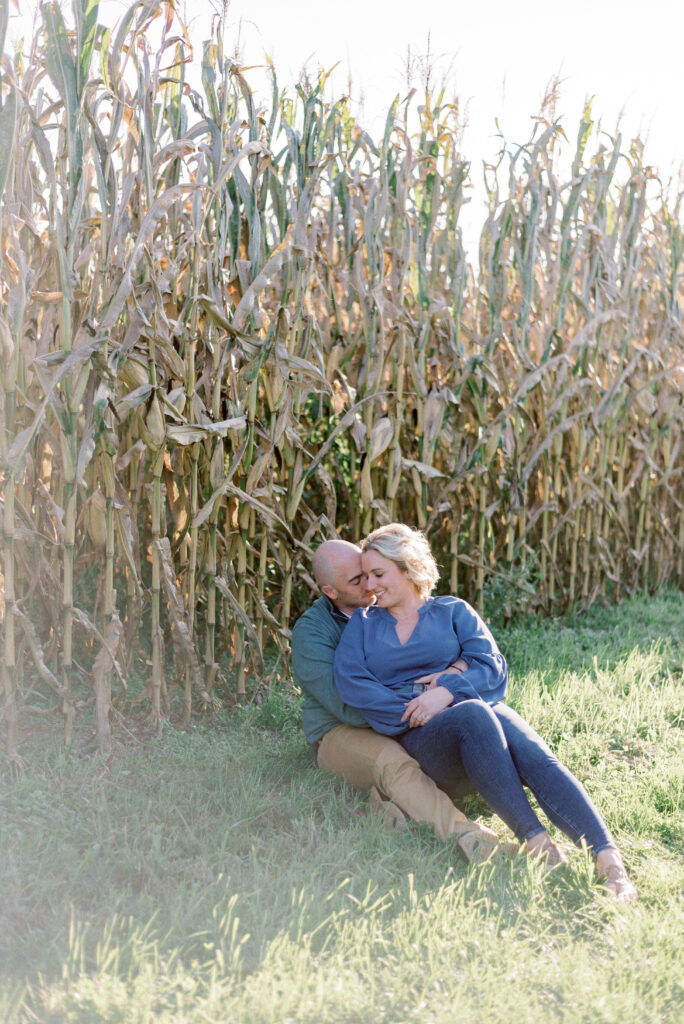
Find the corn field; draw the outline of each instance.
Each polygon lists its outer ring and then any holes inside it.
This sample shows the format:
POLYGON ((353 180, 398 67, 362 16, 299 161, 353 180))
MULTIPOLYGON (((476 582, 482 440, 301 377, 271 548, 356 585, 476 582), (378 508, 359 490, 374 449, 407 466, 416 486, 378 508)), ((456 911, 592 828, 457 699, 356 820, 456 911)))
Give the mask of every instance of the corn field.
POLYGON ((326 537, 356 539, 383 521, 403 520, 426 531, 442 569, 441 588, 511 616, 525 610, 547 615, 684 581, 682 462, 684 361, 681 270, 684 245, 680 203, 645 162, 642 145, 597 131, 587 106, 574 141, 542 111, 525 146, 502 148, 485 170, 487 197, 476 268, 465 255, 459 218, 469 195, 471 168, 460 152, 458 107, 429 92, 393 102, 382 138, 374 139, 355 122, 348 98, 328 99, 325 74, 282 93, 273 68, 271 96, 255 96, 217 17, 207 20, 204 50, 194 54, 173 2, 134 2, 113 31, 99 26, 97 0, 74 0, 69 24, 56 3, 44 3, 38 36, 12 54, 4 47, 10 0, 0 0, 0 283, 3 710, 0 724, 10 762, 20 764, 20 736, 39 715, 52 715, 70 742, 76 718, 93 721, 100 747, 108 752, 117 724, 133 714, 188 723, 193 713, 251 698, 287 669, 288 629, 313 596, 309 554, 326 537))

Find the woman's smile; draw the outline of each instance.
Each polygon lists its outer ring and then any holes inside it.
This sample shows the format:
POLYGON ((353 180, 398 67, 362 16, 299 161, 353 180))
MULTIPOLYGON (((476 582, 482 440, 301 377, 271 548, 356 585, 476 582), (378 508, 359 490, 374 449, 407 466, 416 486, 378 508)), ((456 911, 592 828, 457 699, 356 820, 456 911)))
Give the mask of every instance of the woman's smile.
POLYGON ((408 573, 399 568, 395 563, 372 549, 362 555, 363 569, 367 576, 366 583, 366 591, 373 594, 378 605, 384 608, 397 618, 410 613, 424 603, 408 573))

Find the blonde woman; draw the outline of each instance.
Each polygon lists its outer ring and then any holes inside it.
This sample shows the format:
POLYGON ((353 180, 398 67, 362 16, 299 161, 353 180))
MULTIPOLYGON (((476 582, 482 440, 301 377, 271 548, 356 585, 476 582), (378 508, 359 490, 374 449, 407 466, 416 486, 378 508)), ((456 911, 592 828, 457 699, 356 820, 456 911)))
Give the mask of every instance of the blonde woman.
POLYGON ((362 545, 362 563, 368 591, 376 598, 373 606, 357 609, 346 628, 335 653, 335 682, 343 701, 359 709, 372 729, 394 737, 438 784, 451 791, 474 787, 510 828, 528 853, 542 858, 551 868, 567 859, 553 841, 532 808, 523 787, 527 785, 550 820, 576 843, 584 839, 596 859, 597 871, 610 893, 623 902, 638 898, 609 831, 582 785, 557 759, 535 731, 503 702, 507 685, 507 665, 488 628, 472 607, 458 597, 431 597, 438 578, 437 567, 424 535, 402 524, 390 524, 372 532, 362 545))

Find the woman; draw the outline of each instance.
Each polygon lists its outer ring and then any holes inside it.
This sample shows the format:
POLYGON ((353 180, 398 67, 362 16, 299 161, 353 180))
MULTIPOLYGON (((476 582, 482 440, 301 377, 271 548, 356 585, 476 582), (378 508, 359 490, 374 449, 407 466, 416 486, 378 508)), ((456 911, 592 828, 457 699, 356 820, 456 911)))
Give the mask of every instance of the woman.
POLYGON ((395 737, 437 783, 451 791, 473 785, 515 834, 527 852, 544 860, 549 867, 568 861, 534 813, 522 785, 527 785, 553 823, 578 844, 583 838, 596 858, 597 872, 615 898, 626 902, 638 898, 612 837, 585 790, 524 720, 502 702, 507 686, 507 665, 486 625, 467 603, 455 597, 431 597, 439 572, 424 535, 401 524, 391 524, 372 532, 362 545, 362 564, 375 605, 355 611, 344 631, 335 655, 335 681, 343 701, 359 709, 374 730, 395 737))

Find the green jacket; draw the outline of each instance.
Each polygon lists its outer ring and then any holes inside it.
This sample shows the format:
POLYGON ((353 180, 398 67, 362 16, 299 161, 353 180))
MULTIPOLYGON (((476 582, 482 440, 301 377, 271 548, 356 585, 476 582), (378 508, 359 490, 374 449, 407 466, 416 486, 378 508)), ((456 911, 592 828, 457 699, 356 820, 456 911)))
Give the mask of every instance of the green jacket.
POLYGON ((312 746, 331 729, 341 724, 359 727, 369 727, 360 712, 344 703, 337 692, 333 676, 333 661, 336 647, 348 620, 347 616, 340 612, 324 594, 296 621, 292 634, 292 669, 295 682, 306 695, 302 707, 302 722, 307 740, 312 746))

